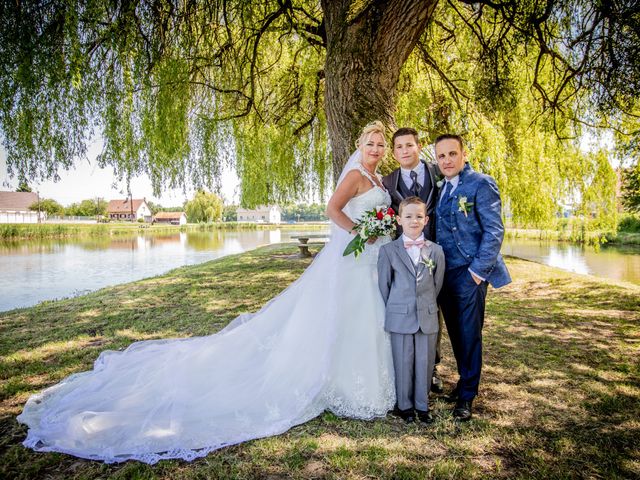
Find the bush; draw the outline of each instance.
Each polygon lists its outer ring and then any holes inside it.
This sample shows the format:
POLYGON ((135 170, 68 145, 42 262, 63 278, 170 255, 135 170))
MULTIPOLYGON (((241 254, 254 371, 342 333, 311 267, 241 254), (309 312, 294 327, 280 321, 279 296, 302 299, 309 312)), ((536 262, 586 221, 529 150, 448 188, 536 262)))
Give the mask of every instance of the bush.
POLYGON ((137 221, 139 223, 144 223, 144 219, 142 218, 138 218, 137 221))
POLYGON ((622 214, 618 226, 618 232, 633 233, 640 233, 640 215, 636 214, 622 214))

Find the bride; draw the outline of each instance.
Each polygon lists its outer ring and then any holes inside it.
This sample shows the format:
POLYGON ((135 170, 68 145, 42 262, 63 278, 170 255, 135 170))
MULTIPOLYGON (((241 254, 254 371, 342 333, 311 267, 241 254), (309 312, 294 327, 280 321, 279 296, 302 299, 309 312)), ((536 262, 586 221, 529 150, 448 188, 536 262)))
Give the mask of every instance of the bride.
POLYGON ((167 458, 191 459, 207 455, 210 451, 252 439, 279 434, 328 410, 342 416, 363 419, 385 416, 395 402, 392 360, 388 336, 383 330, 384 308, 375 277, 378 248, 390 238, 370 239, 363 255, 342 257, 356 219, 375 206, 390 204, 390 198, 374 172, 386 149, 383 124, 375 122, 363 128, 357 148, 344 169, 326 209, 333 223, 331 240, 298 280, 254 314, 242 315, 217 334, 205 337, 136 342, 122 352, 106 351, 99 356, 92 371, 75 374, 29 399, 18 420, 30 427, 24 445, 38 451, 53 451, 112 463, 133 459, 152 464, 167 458))

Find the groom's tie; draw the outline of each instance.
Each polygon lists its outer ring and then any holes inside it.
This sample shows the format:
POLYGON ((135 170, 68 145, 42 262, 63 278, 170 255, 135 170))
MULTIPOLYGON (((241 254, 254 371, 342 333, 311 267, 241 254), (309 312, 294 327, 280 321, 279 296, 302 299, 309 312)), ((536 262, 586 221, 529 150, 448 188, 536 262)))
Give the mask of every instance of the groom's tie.
POLYGON ((420 186, 418 182, 417 181, 417 172, 416 172, 412 170, 410 173, 410 178, 412 179, 412 183, 411 190, 413 195, 415 196, 419 196, 420 186))
POLYGON ((446 186, 443 193, 442 194, 439 201, 439 204, 441 204, 443 200, 449 196, 450 196, 452 188, 452 184, 450 181, 446 181, 446 186))

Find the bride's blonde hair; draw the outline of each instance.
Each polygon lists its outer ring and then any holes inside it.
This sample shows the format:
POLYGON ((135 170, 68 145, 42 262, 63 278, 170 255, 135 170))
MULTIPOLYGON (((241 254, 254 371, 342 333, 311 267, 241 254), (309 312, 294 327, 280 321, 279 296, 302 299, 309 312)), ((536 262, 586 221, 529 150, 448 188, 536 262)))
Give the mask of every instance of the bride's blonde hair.
POLYGON ((386 135, 386 131, 385 127, 381 121, 377 120, 366 125, 363 129, 360 136, 356 142, 356 148, 360 148, 366 144, 373 134, 378 133, 382 136, 384 144, 386 150, 387 144, 386 135))

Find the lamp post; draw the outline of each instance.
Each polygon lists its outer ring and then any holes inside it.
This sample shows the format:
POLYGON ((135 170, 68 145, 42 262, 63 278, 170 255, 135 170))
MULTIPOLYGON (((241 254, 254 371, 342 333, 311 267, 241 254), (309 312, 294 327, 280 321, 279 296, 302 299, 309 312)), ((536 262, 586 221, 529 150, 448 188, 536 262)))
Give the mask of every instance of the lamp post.
POLYGON ((37 223, 40 224, 41 222, 41 205, 39 196, 39 192, 37 189, 36 193, 37 197, 38 211, 38 218, 37 223))

